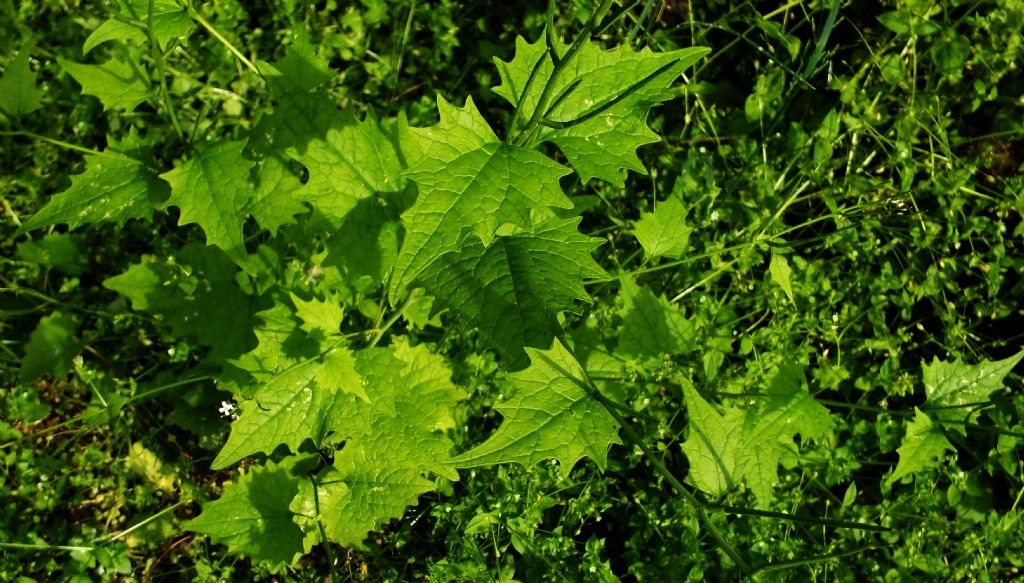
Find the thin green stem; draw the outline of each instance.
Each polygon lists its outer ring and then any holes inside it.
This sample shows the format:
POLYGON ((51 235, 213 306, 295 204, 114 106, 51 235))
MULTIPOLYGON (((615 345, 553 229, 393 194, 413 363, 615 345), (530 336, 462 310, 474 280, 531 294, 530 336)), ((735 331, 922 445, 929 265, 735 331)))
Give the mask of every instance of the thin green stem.
POLYGON ((867 545, 867 546, 827 555, 822 555, 778 562, 761 566, 749 575, 753 578, 761 574, 806 565, 819 563, 860 554, 869 551, 884 548, 883 546, 875 545, 867 545))
POLYGON ((313 487, 314 497, 314 508, 317 518, 317 525, 321 538, 323 547, 328 560, 332 583, 340 581, 336 568, 336 563, 331 542, 327 537, 323 523, 320 517, 319 492, 319 486, 315 476, 310 475, 310 480, 313 487))
POLYGON ((4 196, 0 196, 0 205, 2 205, 4 213, 8 215, 15 224, 17 226, 21 228, 22 224, 17 214, 13 210, 4 196))
POLYGON ((708 505, 707 509, 713 511, 719 511, 729 514, 757 516, 782 520, 793 522, 820 525, 841 528, 861 530, 873 532, 891 532, 890 528, 864 523, 802 516, 778 512, 728 506, 724 505, 708 505))
POLYGON ((649 16, 651 8, 654 4, 654 0, 647 0, 639 18, 638 18, 628 34, 627 39, 628 44, 633 45, 638 34, 643 28, 649 16))
POLYGON ((96 539, 92 542, 97 543, 107 542, 123 538, 132 532, 156 520, 162 516, 170 512, 183 505, 190 503, 191 499, 182 500, 160 511, 132 526, 125 530, 103 536, 96 539))
POLYGON ((194 383, 212 379, 214 377, 204 376, 176 381, 132 396, 125 404, 127 405, 140 402, 148 399, 158 394, 174 388, 194 383))
POLYGON ((31 544, 23 543, 12 543, 0 542, 0 548, 22 549, 31 550, 53 550, 71 552, 78 552, 85 553, 93 551, 95 547, 60 545, 51 545, 44 543, 31 544))
POLYGON ((380 341, 388 330, 393 326, 409 307, 413 303, 419 299, 419 294, 417 290, 413 290, 408 296, 405 301, 397 311, 379 328, 371 341, 368 345, 369 348, 375 347, 380 341))
POLYGON ((156 40, 153 30, 154 10, 155 0, 149 0, 148 7, 146 30, 146 34, 151 50, 152 56, 156 65, 160 83, 162 97, 173 127, 180 141, 185 139, 185 134, 180 124, 166 81, 166 75, 163 56, 161 48, 156 40))
POLYGON ((215 28, 205 19, 189 4, 188 9, 188 13, 191 18, 197 22, 222 44, 251 71, 262 78, 262 75, 257 67, 247 58, 229 41, 215 28))
POLYGON ((524 146, 526 141, 539 126, 542 118, 547 108, 559 76, 589 37, 599 15, 606 13, 613 0, 602 0, 601 4, 565 54, 559 58, 555 55, 551 56, 555 63, 550 76, 547 80, 530 118, 526 125, 514 141, 517 145, 524 146))
POLYGON ((137 162, 139 161, 109 149, 101 151, 74 144, 25 130, 12 130, 10 131, 0 131, 0 135, 7 136, 21 136, 49 143, 56 146, 90 155, 113 158, 125 161, 137 162))
POLYGON ((412 2, 409 7, 409 11, 406 20, 402 38, 398 47, 397 52, 393 83, 389 100, 393 102, 397 91, 400 74, 403 63, 404 51, 410 35, 416 4, 412 2))

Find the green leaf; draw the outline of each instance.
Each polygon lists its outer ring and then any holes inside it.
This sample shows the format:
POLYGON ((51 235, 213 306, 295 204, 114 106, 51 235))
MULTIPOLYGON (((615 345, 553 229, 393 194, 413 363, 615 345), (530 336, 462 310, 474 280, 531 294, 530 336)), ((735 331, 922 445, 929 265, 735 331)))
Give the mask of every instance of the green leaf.
POLYGON ((639 221, 635 224, 633 233, 637 238, 649 258, 664 256, 675 258, 679 258, 689 249, 688 242, 692 229, 686 225, 686 220, 687 211, 678 197, 672 196, 657 205, 653 213, 642 213, 639 221))
POLYGON ((164 321, 176 339, 193 338, 201 345, 212 348, 207 358, 214 360, 234 358, 245 352, 252 344, 251 319, 255 301, 238 287, 234 277, 238 270, 230 259, 218 249, 191 242, 165 261, 147 255, 123 273, 105 280, 103 286, 120 293, 131 300, 133 309, 152 313, 164 321))
POLYGON ((334 293, 325 300, 314 298, 308 301, 301 299, 293 293, 289 295, 296 308, 296 315, 303 321, 301 328, 309 333, 320 332, 324 337, 339 336, 341 323, 344 317, 344 311, 340 299, 334 293))
POLYGON ((403 128, 400 139, 410 167, 405 175, 417 184, 419 191, 415 204, 401 216, 406 235, 397 259, 390 286, 392 302, 435 260, 447 253, 459 251, 470 235, 475 235, 485 248, 489 246, 499 227, 507 223, 528 231, 534 221, 550 214, 550 207, 572 208, 571 202, 561 191, 558 180, 569 171, 538 152, 501 143, 490 129, 470 98, 463 109, 455 108, 439 97, 440 123, 428 128, 403 128))
MULTIPOLYGON (((300 329, 298 319, 294 316, 293 309, 283 301, 278 301, 271 307, 255 314, 262 324, 254 330, 257 340, 256 347, 241 356, 233 362, 256 380, 262 382, 267 381, 284 370, 319 356, 321 352, 318 339, 311 337, 300 329)), ((244 396, 252 397, 251 393, 244 396)))
POLYGON ((445 432, 454 427, 453 410, 457 401, 465 396, 450 381, 451 372, 440 357, 430 354, 423 346, 411 347, 401 338, 391 349, 365 349, 356 353, 359 371, 369 381, 366 386, 371 402, 355 402, 339 429, 339 437, 346 440, 344 447, 335 457, 334 464, 321 472, 317 478, 318 485, 305 484, 291 506, 311 543, 321 540, 318 524, 322 524, 329 539, 346 546, 360 547, 367 532, 401 515, 406 507, 415 504, 418 496, 435 488, 434 481, 425 477, 429 472, 457 481, 458 475, 448 462, 452 444, 445 432))
MULTIPOLYGON (((185 39, 196 27, 186 9, 176 0, 155 0, 153 4, 152 33, 160 49, 166 50, 171 40, 185 39)), ((144 22, 148 19, 149 0, 131 0, 128 7, 135 17, 144 22)))
POLYGON ((802 370, 797 365, 782 365, 767 390, 767 402, 760 408, 747 411, 744 423, 744 447, 739 451, 738 466, 747 484, 757 497, 758 505, 764 507, 772 500, 774 487, 778 481, 778 463, 786 448, 794 446, 792 440, 796 434, 800 434, 803 440, 819 440, 829 435, 834 424, 827 409, 816 401, 807 391, 802 370))
POLYGON ((262 64, 279 105, 256 132, 262 152, 279 152, 297 161, 308 169, 309 177, 303 188, 294 194, 298 199, 310 202, 336 226, 361 201, 377 193, 402 191, 403 186, 400 161, 394 146, 381 129, 378 120, 370 113, 363 121, 357 118, 353 109, 339 110, 332 99, 323 91, 309 92, 323 77, 323 71, 297 52, 290 52, 288 57, 274 65, 262 64))
POLYGON ((332 430, 337 409, 347 405, 346 392, 339 387, 322 385, 315 381, 319 369, 323 363, 314 360, 285 370, 261 385, 252 399, 245 399, 240 403, 238 418, 232 424, 230 436, 211 466, 214 470, 226 467, 246 456, 258 453, 271 453, 278 445, 285 444, 295 453, 304 440, 309 439, 318 447, 332 430))
POLYGON ((249 183, 249 171, 255 164, 242 156, 245 141, 223 141, 203 149, 192 159, 161 175, 171 186, 171 195, 165 206, 177 206, 180 210, 179 225, 195 223, 202 228, 210 245, 216 245, 237 261, 245 257, 245 250, 242 229, 245 219, 244 209, 252 195, 252 189, 249 183))
POLYGON ((582 282, 584 277, 600 277, 605 274, 590 255, 600 241, 580 234, 576 229, 579 218, 567 220, 550 220, 527 232, 494 238, 487 248, 475 235, 466 239, 458 251, 449 251, 427 266, 413 284, 424 288, 435 297, 435 309, 449 308, 468 326, 477 327, 487 342, 496 347, 513 369, 526 364, 525 347, 549 347, 554 338, 563 332, 557 318, 561 311, 572 309, 576 299, 590 301, 582 282))
POLYGON ((275 235, 282 226, 294 223, 296 215, 305 213, 309 210, 304 203, 304 186, 299 177, 288 166, 287 160, 280 156, 269 154, 259 160, 255 178, 255 187, 250 200, 245 210, 254 217, 261 226, 275 235))
POLYGON ((893 32, 899 35, 903 35, 909 33, 911 28, 911 15, 908 10, 904 9, 903 10, 891 11, 883 13, 877 16, 878 21, 884 26, 893 32))
MULTIPOLYGON (((988 400, 991 394, 1002 389, 1004 379, 1024 357, 1024 350, 1001 361, 983 361, 976 365, 970 365, 955 361, 951 362, 941 361, 934 357, 930 365, 922 362, 922 374, 926 395, 926 401, 929 407, 938 408, 932 414, 938 420, 961 422, 970 420, 977 413, 971 403, 982 403, 988 400)), ((965 435, 965 428, 960 424, 950 424, 949 429, 965 435)))
POLYGON ((526 349, 531 361, 531 367, 508 376, 515 392, 507 401, 495 407, 503 416, 502 424, 485 442, 456 457, 453 462, 459 469, 514 462, 529 467, 553 457, 559 461, 561 474, 566 475, 581 457, 589 457, 603 470, 606 466, 609 445, 622 443, 618 436, 619 425, 602 404, 588 394, 588 380, 584 371, 560 341, 556 339, 549 350, 526 349))
MULTIPOLYGON (((246 456, 256 453, 270 453, 282 443, 294 452, 307 438, 318 447, 363 434, 367 423, 374 423, 366 408, 381 407, 387 410, 394 409, 395 391, 416 391, 414 397, 426 399, 430 392, 438 390, 434 385, 417 387, 417 383, 429 381, 443 387, 451 387, 444 367, 430 360, 418 361, 422 349, 396 349, 398 359, 405 357, 414 364, 433 371, 421 370, 403 362, 387 361, 391 352, 363 350, 349 355, 339 354, 344 348, 335 347, 327 353, 292 366, 262 381, 251 399, 242 399, 238 420, 234 420, 228 441, 212 464, 215 469, 225 467, 246 456)), ((420 403, 421 412, 436 410, 436 406, 420 403)), ((405 424, 416 415, 415 409, 410 409, 405 424)))
POLYGON ((207 535, 216 543, 227 545, 231 553, 248 556, 257 561, 278 565, 292 564, 303 551, 303 533, 294 520, 288 505, 299 490, 299 482, 285 467, 269 462, 263 467, 254 467, 227 486, 219 499, 205 503, 201 515, 183 524, 185 529, 207 535))
POLYGON ((695 340, 695 331, 693 323, 687 319, 683 311, 670 304, 665 298, 655 295, 649 288, 637 285, 631 278, 625 277, 621 280, 621 296, 623 300, 622 319, 623 323, 617 352, 633 356, 657 358, 664 354, 675 355, 693 348, 695 340))
POLYGON ((791 303, 795 301, 791 280, 792 270, 785 256, 772 252, 769 268, 770 275, 773 282, 780 286, 791 303))
POLYGON ((79 321, 74 315, 58 311, 41 318, 25 347, 25 355, 22 361, 19 376, 22 382, 32 381, 44 375, 48 375, 56 379, 60 379, 66 376, 72 367, 73 359, 81 352, 81 342, 73 336, 79 328, 79 321))
MULTIPOLYGON (((555 81, 548 112, 541 112, 549 121, 567 123, 586 117, 586 121, 565 127, 542 127, 535 139, 554 143, 563 151, 584 182, 594 176, 618 186, 624 185, 624 170, 645 171, 635 152, 639 146, 658 141, 658 137, 645 123, 650 107, 672 97, 666 90, 684 70, 708 53, 709 49, 696 47, 663 53, 655 53, 646 48, 638 52, 625 45, 607 51, 586 39, 571 63, 555 81)), ((494 59, 502 82, 494 91, 519 109, 517 116, 522 120, 529 120, 536 109, 544 88, 543 81, 551 77, 553 66, 543 38, 532 44, 518 36, 514 60, 507 62, 494 59), (536 81, 523 93, 538 61, 540 66, 536 73, 536 81)), ((559 43, 558 52, 563 55, 567 48, 559 43)))
POLYGON ((32 43, 22 48, 22 49, 8 66, 0 79, 0 109, 6 114, 13 117, 19 117, 35 111, 42 107, 41 100, 44 92, 36 88, 37 74, 31 71, 29 64, 29 55, 32 48, 32 43))
POLYGON ((82 93, 98 97, 105 110, 117 109, 131 112, 149 96, 148 81, 140 76, 140 69, 133 67, 123 55, 117 54, 101 65, 81 64, 58 57, 58 62, 82 87, 82 93))
POLYGON ((346 280, 352 287, 368 294, 383 283, 397 256, 401 244, 402 232, 400 215, 411 203, 412 197, 405 193, 390 193, 360 200, 354 209, 347 214, 340 228, 332 234, 328 244, 329 254, 324 265, 338 265, 345 275, 346 280))
POLYGON ((971 55, 971 40, 964 36, 950 32, 942 35, 941 39, 932 46, 928 53, 937 70, 947 77, 959 78, 963 76, 965 64, 971 55))
POLYGON ((946 362, 934 358, 930 365, 922 363, 922 373, 928 405, 934 407, 953 407, 986 401, 992 393, 1004 387, 1003 380, 1024 357, 1024 350, 1010 357, 997 361, 984 360, 976 365, 970 365, 959 362, 946 362))
POLYGON ((920 472, 929 467, 933 467, 936 461, 942 457, 945 451, 954 449, 938 427, 934 426, 928 415, 915 408, 915 419, 907 424, 907 431, 901 446, 897 449, 900 459, 894 472, 886 479, 886 484, 890 485, 906 476, 920 472))
MULTIPOLYGON (((86 40, 83 46, 83 53, 87 54, 95 47, 109 41, 130 41, 138 45, 147 41, 146 28, 149 18, 149 0, 130 0, 127 4, 123 4, 118 18, 111 18, 100 25, 86 40)), ((170 41, 184 39, 195 29, 195 25, 187 12, 174 0, 153 0, 152 33, 160 49, 165 51, 170 41)))
POLYGON ((785 452, 796 448, 792 438, 799 433, 803 441, 823 439, 830 435, 834 424, 827 409, 813 399, 806 388, 802 369, 794 365, 783 365, 777 372, 766 393, 767 398, 760 406, 744 410, 722 406, 723 413, 718 413, 705 402, 688 382, 684 382, 684 393, 691 422, 690 435, 683 447, 692 468, 691 480, 701 489, 715 495, 722 494, 742 479, 754 493, 759 507, 766 507, 773 497, 773 489, 778 480, 778 464, 785 452))
POLYGON ((71 230, 83 225, 110 222, 120 226, 130 219, 143 219, 151 217, 154 210, 167 198, 169 191, 167 184, 161 180, 143 163, 108 150, 102 154, 85 156, 86 172, 71 177, 71 186, 52 197, 46 205, 27 220, 20 229, 19 233, 66 222, 71 230))
POLYGON ((747 445, 744 432, 744 411, 731 407, 721 407, 722 413, 718 412, 705 401, 688 380, 683 379, 684 396, 689 420, 688 428, 689 436, 681 447, 690 463, 689 480, 700 489, 714 496, 722 495, 733 488, 740 480, 739 452, 747 445))
POLYGON ((115 18, 105 21, 90 34, 83 44, 82 51, 85 56, 96 47, 109 41, 132 42, 137 45, 147 41, 146 33, 143 27, 136 23, 128 22, 115 18))
POLYGON ((81 238, 75 235, 54 232, 48 234, 39 240, 30 240, 18 244, 16 252, 18 259, 56 270, 71 275, 79 275, 86 271, 88 263, 88 258, 83 248, 81 238))
POLYGON ((328 351, 323 357, 323 365, 317 370, 315 378, 318 386, 337 387, 341 390, 359 396, 364 402, 369 402, 369 398, 366 392, 364 380, 357 370, 357 361, 352 351, 344 348, 337 347, 328 351))
MULTIPOLYGON (((401 517, 406 507, 415 505, 419 496, 435 489, 434 482, 423 477, 416 463, 395 456, 410 453, 408 448, 393 451, 367 448, 359 445, 347 446, 336 457, 334 464, 318 475, 317 479, 322 485, 315 489, 312 483, 304 483, 290 509, 304 518, 299 523, 306 527, 310 541, 318 541, 320 537, 315 527, 317 522, 322 522, 328 539, 346 547, 363 548, 362 542, 370 531, 391 519, 401 517)), ((386 446, 383 434, 376 445, 386 446)))
POLYGON ((264 74, 275 75, 279 76, 275 90, 282 90, 281 83, 285 83, 292 90, 302 92, 309 92, 336 76, 336 72, 331 69, 326 61, 316 56, 315 50, 310 41, 310 34, 304 30, 299 29, 291 31, 295 37, 292 42, 285 50, 285 56, 268 67, 263 63, 264 74))

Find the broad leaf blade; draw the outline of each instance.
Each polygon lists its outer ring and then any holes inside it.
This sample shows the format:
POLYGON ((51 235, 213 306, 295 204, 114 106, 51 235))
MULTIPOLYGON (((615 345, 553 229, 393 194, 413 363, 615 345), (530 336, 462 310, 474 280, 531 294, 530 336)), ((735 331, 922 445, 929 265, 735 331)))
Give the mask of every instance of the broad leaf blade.
POLYGON ((770 261, 769 270, 772 281, 781 287, 784 292, 791 303, 795 301, 794 293, 791 281, 792 269, 788 261, 785 256, 773 252, 770 261))
MULTIPOLYGON (((361 548, 369 530, 374 530, 390 519, 401 517, 406 507, 415 505, 419 496, 434 489, 434 482, 425 478, 415 464, 396 457, 396 452, 383 449, 369 449, 359 445, 345 447, 336 457, 335 464, 318 475, 318 480, 322 485, 316 488, 308 483, 303 485, 291 508, 300 518, 300 524, 305 525, 310 541, 319 541, 317 522, 324 524, 324 532, 330 540, 347 547, 361 548)), ((386 445, 382 442, 373 445, 386 445)))
POLYGON ((680 309, 672 305, 664 298, 656 295, 648 288, 637 285, 631 278, 622 278, 622 291, 623 304, 622 317, 623 325, 620 337, 618 352, 636 357, 658 358, 666 354, 675 355, 692 348, 695 341, 695 329, 693 324, 680 309))
POLYGON ((407 234, 395 265, 389 293, 393 302, 436 259, 449 252, 460 250, 466 238, 474 234, 487 248, 501 225, 508 224, 528 230, 538 214, 542 217, 554 207, 571 208, 571 202, 561 191, 558 180, 569 171, 536 151, 499 143, 470 99, 463 109, 454 108, 439 98, 440 122, 431 128, 407 128, 401 141, 412 165, 405 175, 417 184, 419 191, 415 204, 401 216, 407 234))
POLYGON ((690 463, 689 478, 701 490, 715 496, 723 494, 733 488, 741 478, 737 460, 739 451, 746 446, 744 430, 744 411, 730 407, 722 407, 723 413, 719 413, 704 400, 689 381, 684 380, 683 387, 687 411, 689 418, 689 437, 681 446, 690 463))
POLYGON ((689 248, 688 244, 690 234, 692 230, 686 223, 687 211, 678 197, 672 196, 657 205, 653 213, 642 213, 640 219, 634 226, 634 233, 649 258, 664 256, 674 258, 680 258, 689 248))
POLYGON ((203 230, 209 244, 218 246, 236 260, 244 258, 245 250, 242 229, 245 218, 244 211, 252 195, 252 189, 249 183, 249 171, 254 163, 242 157, 245 141, 223 141, 215 144, 201 151, 193 158, 160 176, 171 185, 171 195, 165 206, 177 206, 180 210, 179 225, 197 223, 203 230))
POLYGON ((969 365, 964 363, 941 361, 935 357, 930 365, 922 363, 923 380, 928 404, 935 407, 951 407, 986 401, 993 392, 1003 389, 1003 380, 1024 357, 1024 350, 1015 355, 999 361, 983 361, 976 365, 969 365))
POLYGON ((902 444, 897 450, 899 454, 899 461, 892 475, 887 478, 886 483, 890 485, 906 476, 918 473, 930 467, 934 466, 947 450, 955 450, 948 440, 932 422, 928 415, 915 408, 915 417, 908 425, 902 444))
POLYGON ((402 514, 406 507, 415 503, 419 495, 435 488, 435 482, 425 476, 432 473, 457 481, 458 475, 448 462, 452 444, 445 432, 454 426, 453 410, 457 401, 465 396, 450 381, 451 372, 440 357, 431 354, 423 347, 411 347, 400 339, 393 348, 364 350, 357 353, 357 369, 368 381, 366 388, 371 401, 355 403, 338 423, 339 438, 346 439, 344 447, 335 457, 334 464, 319 474, 317 487, 305 486, 291 505, 310 542, 320 542, 319 524, 323 525, 328 538, 347 546, 361 546, 367 532, 402 514))
POLYGON ((168 197, 169 187, 141 162, 109 151, 104 155, 86 155, 86 172, 71 177, 71 186, 62 192, 54 195, 46 205, 27 220, 18 232, 24 232, 65 222, 71 230, 87 224, 110 222, 120 226, 130 219, 149 219, 156 208, 168 197))
POLYGON ((149 312, 163 321, 177 339, 194 338, 199 345, 211 347, 207 359, 218 362, 224 359, 237 358, 252 345, 252 312, 256 300, 242 292, 234 279, 237 269, 231 260, 219 250, 196 242, 189 244, 177 251, 173 259, 159 260, 151 256, 144 256, 140 262, 131 266, 123 273, 105 280, 104 287, 116 291, 131 300, 133 309, 149 312))
MULTIPOLYGON (((265 74, 279 104, 272 115, 266 118, 256 133, 261 137, 257 150, 260 156, 281 154, 296 160, 308 169, 309 176, 304 186, 292 195, 300 200, 309 202, 336 226, 361 201, 377 193, 402 191, 403 185, 399 157, 394 146, 381 129, 378 120, 371 113, 360 121, 352 109, 340 110, 324 92, 310 91, 326 78, 328 73, 311 56, 300 51, 289 51, 287 57, 274 65, 262 64, 265 74)), ((260 198, 274 195, 277 205, 287 204, 280 197, 282 193, 269 193, 260 198)))
POLYGON ((798 365, 782 365, 772 381, 767 392, 768 399, 761 408, 747 410, 744 425, 745 447, 739 452, 738 463, 747 484, 755 494, 759 506, 766 507, 773 497, 773 490, 778 481, 778 465, 784 448, 792 445, 794 436, 800 434, 803 440, 819 440, 829 436, 834 425, 828 410, 814 399, 807 390, 802 369, 798 365))
POLYGON ((32 48, 31 44, 22 48, 0 78, 0 111, 12 117, 19 117, 35 111, 42 107, 41 100, 44 92, 36 87, 37 75, 29 68, 29 54, 32 48))
POLYGON ((435 305, 455 312, 466 325, 479 328, 482 334, 509 362, 510 367, 517 368, 526 363, 525 347, 546 348, 562 331, 557 319, 559 312, 572 309, 576 300, 590 301, 582 282, 584 277, 599 277, 605 274, 590 255, 600 240, 583 236, 575 229, 579 219, 548 221, 531 231, 494 239, 488 248, 475 236, 466 240, 459 251, 449 251, 427 267, 414 283, 435 296, 435 305))
MULTIPOLYGON (((709 52, 706 48, 696 47, 664 53, 655 53, 646 48, 638 52, 625 45, 606 51, 588 40, 581 47, 568 68, 555 80, 551 112, 540 112, 552 121, 566 123, 587 116, 587 120, 569 127, 543 127, 538 138, 555 143, 565 154, 584 182, 595 176, 621 187, 624 183, 624 170, 645 171, 634 151, 640 146, 657 141, 658 137, 646 124, 648 109, 669 97, 666 90, 684 70, 709 52)), ((525 121, 533 116, 544 88, 544 83, 535 82, 525 91, 536 63, 541 62, 536 78, 542 80, 551 77, 553 66, 543 38, 531 44, 519 37, 516 42, 516 55, 511 62, 495 61, 502 83, 494 91, 522 110, 517 114, 525 121)), ((564 45, 558 51, 564 53, 564 45)))
POLYGON ((231 553, 245 555, 257 561, 278 565, 292 564, 303 551, 303 533, 294 521, 289 505, 299 490, 299 481, 284 467, 269 462, 263 467, 254 467, 235 482, 226 486, 220 498, 204 504, 202 513, 196 518, 185 523, 184 528, 209 536, 214 542, 227 545, 231 553))
POLYGON ((119 53, 106 62, 98 65, 83 64, 59 58, 58 62, 82 87, 82 93, 98 97, 105 110, 117 109, 131 112, 149 96, 147 81, 140 76, 139 69, 135 68, 119 53))
POLYGON ((310 439, 318 446, 330 430, 328 419, 337 403, 339 393, 331 388, 321 387, 313 382, 320 364, 314 361, 287 370, 264 383, 252 399, 246 399, 241 402, 238 419, 233 422, 229 438, 211 465, 212 469, 221 469, 248 455, 256 453, 270 453, 280 444, 286 445, 295 453, 304 440, 310 439))
POLYGON ((509 400, 495 407, 504 417, 499 429, 483 443, 453 459, 456 467, 465 468, 506 463, 519 463, 528 467, 550 458, 558 459, 563 474, 567 474, 580 458, 589 457, 602 469, 606 466, 608 447, 621 442, 618 436, 619 425, 603 406, 588 394, 586 373, 558 339, 549 350, 527 349, 531 362, 531 367, 509 376, 515 392, 509 400))
POLYGON ((73 335, 78 331, 79 321, 74 315, 61 312, 55 312, 42 318, 33 332, 25 348, 25 355, 22 361, 19 376, 22 382, 32 381, 44 375, 49 375, 56 379, 64 378, 71 369, 74 357, 78 355, 81 349, 81 342, 73 335))

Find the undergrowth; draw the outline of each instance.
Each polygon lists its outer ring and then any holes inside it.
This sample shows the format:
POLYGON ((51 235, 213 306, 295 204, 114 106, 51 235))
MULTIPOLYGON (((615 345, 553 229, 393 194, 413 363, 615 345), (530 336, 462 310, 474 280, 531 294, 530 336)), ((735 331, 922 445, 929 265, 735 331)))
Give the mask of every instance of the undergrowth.
POLYGON ((353 5, 132 0, 115 4, 36 2, 0 5, 0 147, 3 154, 0 320, 2 374, 0 576, 12 580, 524 580, 1008 580, 1024 568, 1019 524, 1024 487, 1021 352, 1022 82, 1015 69, 1023 50, 1024 4, 1015 0, 937 3, 918 0, 868 2, 571 2, 497 9, 491 3, 366 1, 353 5))

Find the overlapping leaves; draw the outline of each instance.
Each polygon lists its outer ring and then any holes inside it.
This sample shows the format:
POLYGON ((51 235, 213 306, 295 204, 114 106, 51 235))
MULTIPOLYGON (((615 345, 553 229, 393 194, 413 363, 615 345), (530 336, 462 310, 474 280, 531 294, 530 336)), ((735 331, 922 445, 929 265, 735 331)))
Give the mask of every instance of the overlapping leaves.
MULTIPOLYGON (((161 173, 140 143, 117 144, 89 156, 86 172, 26 223, 25 230, 63 223, 71 226, 149 218, 157 210, 177 215, 179 225, 196 224, 208 244, 190 243, 173 258, 148 257, 104 283, 162 321, 169 339, 188 338, 210 348, 208 364, 219 367, 221 387, 233 392, 237 407, 229 438, 211 465, 220 470, 252 455, 269 460, 226 487, 222 499, 209 503, 189 527, 256 559, 284 565, 320 541, 360 547, 367 532, 398 516, 441 479, 458 480, 456 468, 515 462, 530 465, 555 457, 566 473, 584 456, 605 467, 609 445, 619 443, 618 424, 594 395, 597 388, 562 342, 561 314, 590 299, 583 280, 605 276, 591 254, 600 241, 579 233, 580 220, 559 182, 572 171, 533 147, 545 140, 558 144, 584 181, 595 176, 621 185, 624 169, 643 171, 634 149, 656 139, 644 120, 650 107, 667 97, 665 90, 704 49, 661 54, 624 48, 606 52, 586 41, 569 69, 549 83, 557 98, 531 139, 499 138, 470 98, 459 108, 438 97, 439 123, 429 127, 410 127, 403 117, 389 122, 341 108, 320 86, 335 75, 300 37, 280 61, 257 65, 273 97, 274 110, 235 139, 190 144, 170 170, 161 173), (377 347, 399 315, 368 336, 365 327, 346 334, 351 309, 380 325, 388 298, 396 308, 415 288, 425 288, 435 308, 423 320, 444 309, 498 352, 511 373, 512 398, 498 407, 506 420, 488 441, 453 459, 450 436, 457 402, 464 397, 443 358, 399 335, 377 347), (274 281, 273 244, 260 245, 254 255, 254 221, 274 238, 293 222, 317 228, 329 261, 309 270, 303 283, 274 281), (337 278, 311 286, 323 266, 336 267, 337 278)), ((188 12, 175 3, 130 1, 119 18, 104 22, 86 42, 86 53, 108 42, 153 43, 163 52, 194 29, 188 12)), ((121 44, 102 65, 61 62, 66 70, 107 108, 130 112, 155 94, 144 68, 128 67, 121 44)), ((535 118, 541 84, 523 91, 523 74, 551 75, 552 56, 542 44, 521 44, 515 61, 498 64, 503 83, 497 90, 518 108, 516 119, 535 118)), ((39 106, 20 60, 8 80, 18 86, 17 100, 0 97, 5 113, 18 116, 39 106)), ((655 255, 675 256, 684 252, 672 218, 659 216, 648 240, 655 255)), ((623 344, 625 351, 647 351, 637 327, 652 299, 636 296, 626 323, 632 334, 623 344)), ((673 352, 687 341, 680 312, 653 342, 658 351, 673 352)))
POLYGON ((765 506, 772 499, 774 487, 778 481, 778 465, 786 449, 796 448, 793 439, 798 433, 803 440, 820 440, 828 437, 834 424, 827 409, 815 400, 807 391, 802 370, 793 366, 783 366, 777 373, 768 389, 764 403, 746 410, 730 406, 712 407, 689 382, 682 382, 689 419, 689 436, 682 447, 690 463, 690 480, 699 488, 713 495, 723 494, 742 482, 747 484, 755 494, 760 505, 765 506))

